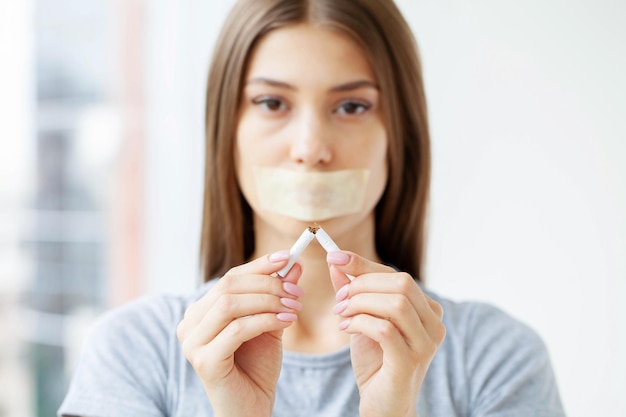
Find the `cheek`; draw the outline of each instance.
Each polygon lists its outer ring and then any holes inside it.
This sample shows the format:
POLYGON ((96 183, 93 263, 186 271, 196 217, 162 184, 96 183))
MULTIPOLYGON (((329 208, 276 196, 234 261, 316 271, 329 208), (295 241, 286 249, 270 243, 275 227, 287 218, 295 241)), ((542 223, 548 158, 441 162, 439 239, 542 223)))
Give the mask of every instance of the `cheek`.
POLYGON ((234 144, 234 152, 236 176, 239 187, 247 202, 257 211, 258 207, 258 201, 255 169, 261 166, 271 166, 278 163, 277 158, 279 158, 280 151, 272 137, 267 131, 265 126, 255 116, 244 111, 238 122, 234 144))
POLYGON ((376 162, 372 168, 372 174, 376 181, 375 186, 375 191, 378 195, 377 198, 381 197, 387 185, 389 174, 389 168, 388 163, 386 141, 385 144, 379 152, 377 156, 376 162))
POLYGON ((235 151, 239 158, 242 165, 264 165, 276 163, 279 156, 282 155, 284 144, 280 141, 280 137, 275 130, 251 111, 247 113, 245 112, 239 120, 236 132, 235 147, 235 151))
POLYGON ((241 154, 238 148, 235 151, 235 164, 236 180, 240 191, 247 202, 255 211, 258 206, 258 199, 255 182, 252 163, 241 158, 241 154))
POLYGON ((369 155, 370 165, 370 169, 385 182, 388 175, 388 149, 389 145, 386 131, 384 128, 380 127, 376 136, 372 138, 369 155))
POLYGON ((254 121, 244 115, 239 120, 236 131, 235 138, 235 153, 239 167, 242 168, 250 164, 250 157, 256 153, 254 135, 253 137, 254 127, 254 121))
POLYGON ((252 136, 253 128, 249 118, 241 117, 239 121, 235 134, 234 145, 234 157, 236 177, 239 187, 247 201, 252 204, 254 197, 254 187, 252 169, 255 163, 254 155, 258 155, 258 151, 255 147, 254 137, 252 136))
POLYGON ((367 156, 368 162, 368 167, 371 173, 370 180, 370 184, 368 188, 368 193, 371 207, 378 202, 385 190, 387 185, 389 173, 388 160, 388 141, 385 130, 381 129, 378 135, 372 138, 367 156))

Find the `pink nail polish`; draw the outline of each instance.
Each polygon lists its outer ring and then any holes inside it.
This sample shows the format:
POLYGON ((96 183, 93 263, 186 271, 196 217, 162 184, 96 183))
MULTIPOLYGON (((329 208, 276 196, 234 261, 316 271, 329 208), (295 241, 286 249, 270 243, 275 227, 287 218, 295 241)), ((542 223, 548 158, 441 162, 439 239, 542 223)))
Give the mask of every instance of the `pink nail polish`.
POLYGON ((301 288, 294 284, 289 282, 284 282, 283 285, 284 290, 288 293, 297 297, 300 297, 304 295, 304 291, 301 288))
POLYGON ((340 331, 346 330, 348 327, 350 323, 350 321, 349 319, 341 322, 338 327, 340 331))
POLYGON ((336 252, 331 252, 327 254, 327 261, 329 264, 340 265, 344 265, 348 264, 350 260, 350 256, 344 253, 339 251, 334 251, 336 252))
POLYGON ((270 262, 280 262, 289 259, 289 251, 287 250, 282 250, 273 253, 269 255, 269 258, 270 262))
POLYGON ((335 305, 333 309, 333 313, 337 315, 341 313, 347 308, 348 300, 344 300, 335 305))
POLYGON ((293 313, 278 313, 277 316, 278 320, 285 322, 293 322, 297 320, 297 315, 293 313))
POLYGON ((302 309, 302 305, 299 301, 289 298, 281 298, 280 300, 282 304, 286 307, 299 311, 302 309))
POLYGON ((347 284, 340 288, 336 295, 336 301, 341 301, 347 298, 349 294, 349 284, 347 284))

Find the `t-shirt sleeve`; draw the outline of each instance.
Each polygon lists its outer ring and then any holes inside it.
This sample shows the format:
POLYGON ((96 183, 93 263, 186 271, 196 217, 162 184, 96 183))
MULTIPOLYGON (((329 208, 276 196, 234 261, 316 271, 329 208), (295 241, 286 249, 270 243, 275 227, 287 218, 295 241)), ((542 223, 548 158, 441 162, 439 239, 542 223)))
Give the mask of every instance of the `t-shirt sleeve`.
POLYGON ((92 328, 71 382, 67 395, 58 412, 58 416, 118 417, 122 416, 145 417, 161 417, 166 415, 169 346, 172 332, 176 325, 172 309, 164 297, 146 297, 121 308, 105 314, 92 328))
POLYGON ((482 304, 476 304, 469 317, 468 330, 466 334, 466 374, 470 380, 469 387, 471 417, 565 417, 548 353, 543 341, 533 330, 494 307, 482 304))

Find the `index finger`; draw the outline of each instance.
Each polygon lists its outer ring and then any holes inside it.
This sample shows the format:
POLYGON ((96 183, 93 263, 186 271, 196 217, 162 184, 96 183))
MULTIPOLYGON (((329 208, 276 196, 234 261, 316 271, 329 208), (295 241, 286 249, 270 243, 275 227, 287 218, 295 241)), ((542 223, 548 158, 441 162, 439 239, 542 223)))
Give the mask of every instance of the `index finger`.
POLYGON ((255 274, 259 274, 270 275, 280 270, 284 266, 285 266, 289 258, 289 250, 282 250, 269 254, 265 255, 243 264, 231 268, 224 276, 232 275, 255 274))
POLYGON ((334 266, 339 271, 345 274, 352 275, 356 277, 364 274, 375 273, 383 273, 398 272, 389 266, 375 262, 349 251, 336 251, 327 253, 327 263, 334 266))
POLYGON ((335 251, 327 253, 327 261, 329 265, 331 281, 336 292, 343 287, 350 283, 355 277, 369 273, 383 273, 396 272, 392 268, 369 260, 349 251, 335 251))
POLYGON ((298 296, 296 291, 301 291, 296 285, 302 271, 301 266, 296 262, 285 278, 281 280, 271 275, 274 269, 279 269, 287 260, 276 261, 273 267, 267 265, 272 263, 269 259, 272 255, 265 255, 248 263, 231 268, 211 289, 199 299, 190 305, 185 313, 185 317, 191 320, 199 321, 222 294, 272 294, 276 296, 290 298, 294 296, 298 296))

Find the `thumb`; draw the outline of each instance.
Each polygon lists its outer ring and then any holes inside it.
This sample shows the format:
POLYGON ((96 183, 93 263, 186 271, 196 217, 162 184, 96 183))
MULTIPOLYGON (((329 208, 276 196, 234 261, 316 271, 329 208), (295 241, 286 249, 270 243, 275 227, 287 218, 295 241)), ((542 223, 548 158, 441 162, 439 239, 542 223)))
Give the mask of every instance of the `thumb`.
POLYGON ((292 283, 293 284, 297 284, 301 276, 302 272, 302 267, 299 263, 295 262, 289 271, 284 278, 281 278, 283 281, 292 283))
POLYGON ((351 282, 351 281, 345 273, 340 271, 335 265, 329 265, 330 276, 333 287, 336 292, 343 287, 351 282))

